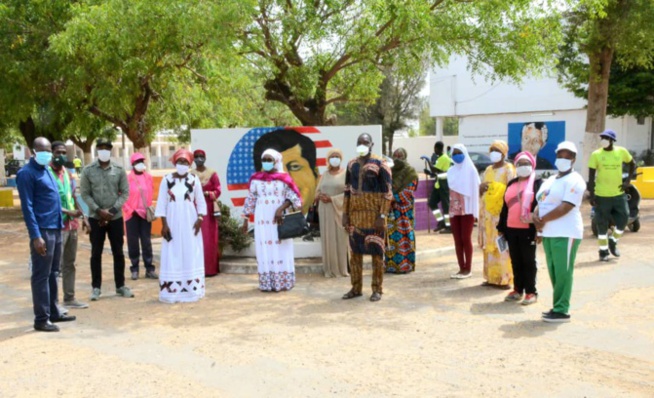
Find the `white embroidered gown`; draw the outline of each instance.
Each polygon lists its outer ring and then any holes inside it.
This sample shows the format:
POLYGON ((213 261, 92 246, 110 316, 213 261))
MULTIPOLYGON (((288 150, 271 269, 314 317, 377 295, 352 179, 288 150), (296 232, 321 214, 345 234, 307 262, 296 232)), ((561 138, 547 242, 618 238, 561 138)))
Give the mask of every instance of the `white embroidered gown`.
POLYGON ((206 204, 199 178, 189 173, 182 179, 175 179, 171 173, 162 178, 155 213, 159 217, 165 217, 171 232, 171 241, 162 240, 160 272, 159 277, 160 288, 159 297, 160 301, 168 303, 197 301, 205 295, 205 279, 203 243, 202 233, 194 234, 193 226, 199 215, 206 215, 206 204))

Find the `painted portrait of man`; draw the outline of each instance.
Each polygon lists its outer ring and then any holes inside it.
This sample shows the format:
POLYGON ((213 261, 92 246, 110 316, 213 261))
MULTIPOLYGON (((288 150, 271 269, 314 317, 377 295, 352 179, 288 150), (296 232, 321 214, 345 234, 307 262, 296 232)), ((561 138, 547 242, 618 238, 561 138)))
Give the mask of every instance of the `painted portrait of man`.
POLYGON ((549 170, 555 168, 553 167, 555 156, 554 149, 557 144, 565 139, 565 122, 540 122, 510 123, 509 126, 508 138, 510 158, 514 158, 520 151, 527 151, 536 157, 536 168, 539 170, 549 170))
POLYGON ((315 198, 315 192, 318 180, 318 174, 316 164, 317 155, 314 141, 310 138, 292 129, 279 129, 263 135, 255 142, 253 150, 253 159, 256 170, 261 170, 261 155, 267 149, 274 149, 282 154, 284 169, 293 179, 298 186, 303 200, 303 213, 307 213, 315 198))

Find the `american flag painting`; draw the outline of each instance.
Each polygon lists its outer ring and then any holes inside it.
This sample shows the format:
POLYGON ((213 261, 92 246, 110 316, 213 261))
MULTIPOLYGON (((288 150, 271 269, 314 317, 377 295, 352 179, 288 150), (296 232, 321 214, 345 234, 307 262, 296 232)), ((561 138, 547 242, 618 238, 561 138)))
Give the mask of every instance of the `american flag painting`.
POLYGON ((256 171, 253 157, 253 153, 255 144, 259 138, 266 134, 275 134, 276 131, 293 130, 301 134, 306 135, 312 139, 316 147, 317 154, 316 167, 323 167, 327 163, 325 157, 332 144, 329 140, 321 139, 321 134, 320 130, 314 127, 258 127, 252 129, 245 133, 234 147, 229 157, 227 168, 227 184, 228 190, 232 193, 231 198, 233 206, 242 208, 247 194, 249 180, 252 174, 256 171))

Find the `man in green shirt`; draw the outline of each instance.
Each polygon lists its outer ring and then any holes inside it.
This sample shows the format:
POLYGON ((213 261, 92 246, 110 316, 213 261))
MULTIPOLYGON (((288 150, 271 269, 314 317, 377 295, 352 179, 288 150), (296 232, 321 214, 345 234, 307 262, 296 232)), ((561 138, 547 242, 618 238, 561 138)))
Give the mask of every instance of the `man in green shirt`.
POLYGON ((436 181, 429 200, 429 205, 438 223, 436 231, 441 230, 440 233, 450 233, 449 204, 449 188, 447 180, 447 172, 451 165, 451 160, 448 155, 443 150, 444 146, 443 142, 439 141, 435 144, 434 151, 438 157, 432 169, 432 173, 436 175, 436 181), (439 202, 441 208, 438 207, 439 202))
POLYGON ((629 212, 625 191, 634 175, 635 165, 633 158, 627 149, 613 144, 617 139, 616 133, 611 130, 607 130, 600 134, 602 148, 598 149, 592 153, 589 162, 589 177, 588 190, 591 195, 591 203, 595 208, 595 219, 598 231, 600 261, 608 261, 609 252, 617 257, 621 256, 617 244, 628 222, 629 212), (622 177, 623 164, 629 164, 629 177, 623 184, 622 177), (612 235, 608 236, 608 229, 611 222, 615 224, 612 235))

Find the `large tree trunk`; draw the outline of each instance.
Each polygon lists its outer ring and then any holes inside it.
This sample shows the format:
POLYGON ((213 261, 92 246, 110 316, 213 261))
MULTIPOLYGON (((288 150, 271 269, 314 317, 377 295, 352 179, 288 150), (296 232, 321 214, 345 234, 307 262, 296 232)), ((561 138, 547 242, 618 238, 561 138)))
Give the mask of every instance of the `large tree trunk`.
POLYGON ((5 166, 5 150, 1 148, 0 149, 0 186, 5 186, 7 183, 5 173, 6 175, 5 166))
POLYGON ((81 140, 76 137, 71 137, 71 139, 75 145, 82 150, 83 154, 83 166, 87 166, 93 161, 92 157, 91 150, 93 144, 93 140, 89 139, 85 140, 81 140))
POLYGON ((609 81, 611 65, 613 58, 613 49, 607 47, 598 52, 589 54, 590 74, 588 91, 587 116, 583 146, 583 157, 577 161, 582 161, 582 174, 586 179, 588 176, 588 170, 587 166, 589 158, 592 152, 599 147, 599 133, 604 131, 606 123, 609 81))

